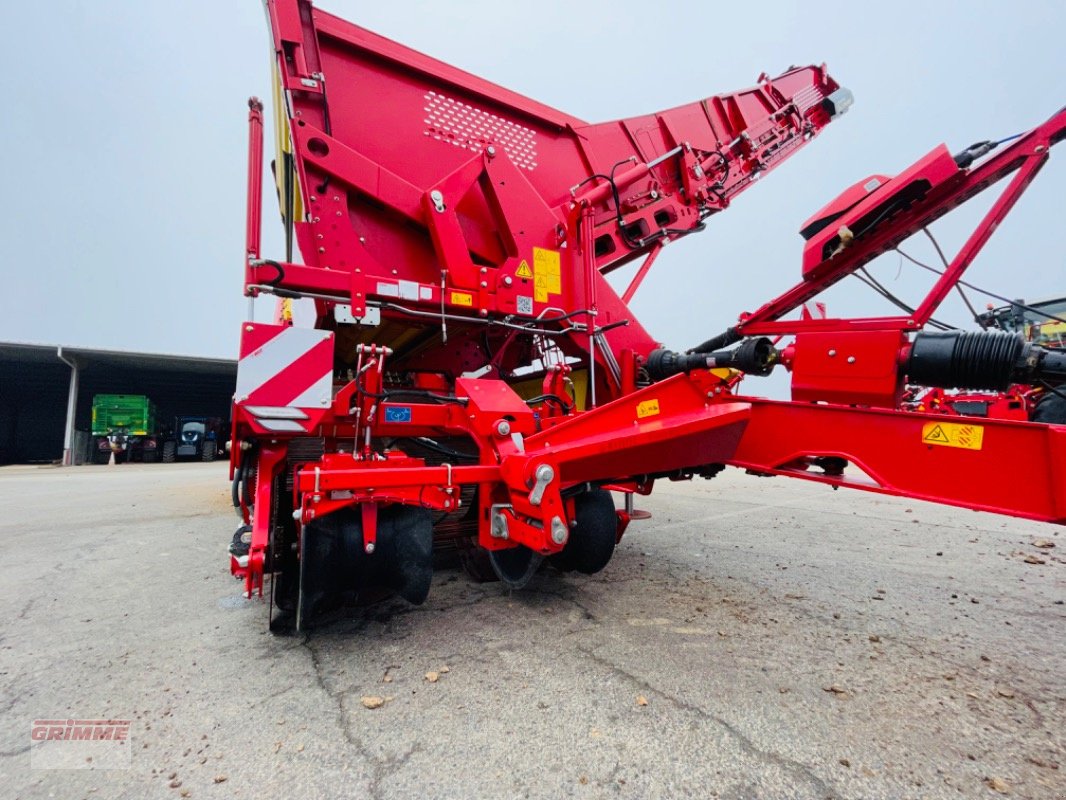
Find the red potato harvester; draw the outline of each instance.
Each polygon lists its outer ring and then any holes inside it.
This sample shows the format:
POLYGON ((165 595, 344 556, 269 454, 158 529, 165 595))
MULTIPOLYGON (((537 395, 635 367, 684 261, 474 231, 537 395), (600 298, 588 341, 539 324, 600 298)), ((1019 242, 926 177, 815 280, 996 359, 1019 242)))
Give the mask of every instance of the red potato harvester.
POLYGON ((1008 143, 982 143, 954 156, 943 145, 893 179, 878 175, 851 188, 804 225, 803 277, 795 287, 686 354, 664 350, 627 306, 664 246, 694 232, 848 109, 853 99, 822 67, 798 67, 739 91, 653 114, 592 125, 449 66, 312 7, 306 0, 267 0, 274 59, 275 174, 286 235, 285 259, 265 259, 260 251, 263 106, 251 100, 245 294, 279 297, 277 324, 244 323, 230 447, 234 502, 244 519, 231 547, 231 568, 250 596, 268 591, 272 627, 304 628, 329 607, 385 589, 419 604, 428 596, 435 551, 454 551, 473 575, 521 588, 546 559, 561 570, 592 574, 604 568, 632 519, 634 494, 650 494, 656 479, 711 478, 729 464, 761 475, 781 475, 1054 522, 1066 520, 1066 427, 1023 420, 952 417, 904 408, 907 385, 1000 391, 1024 384, 1055 386, 1066 374, 1063 354, 1004 331, 926 331, 936 310, 1066 132, 1065 112, 1008 143), (1005 190, 920 304, 897 317, 833 318, 807 312, 817 295, 967 199, 1009 177, 1005 190), (742 394, 739 379, 781 366, 791 372, 792 400, 774 401, 742 394), (314 327, 295 327, 283 303, 299 297, 314 302, 314 327), (620 297, 605 276, 635 260, 641 263, 620 297))

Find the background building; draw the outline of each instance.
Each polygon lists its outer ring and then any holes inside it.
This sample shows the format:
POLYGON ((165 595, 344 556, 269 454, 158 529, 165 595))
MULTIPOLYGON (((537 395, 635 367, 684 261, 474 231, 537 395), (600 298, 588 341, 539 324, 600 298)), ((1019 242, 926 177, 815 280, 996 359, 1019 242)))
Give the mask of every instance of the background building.
POLYGON ((48 345, 0 342, 0 463, 56 462, 66 460, 81 464, 88 446, 92 401, 95 394, 144 394, 156 404, 159 420, 165 425, 177 415, 200 415, 228 419, 236 375, 236 360, 48 345))

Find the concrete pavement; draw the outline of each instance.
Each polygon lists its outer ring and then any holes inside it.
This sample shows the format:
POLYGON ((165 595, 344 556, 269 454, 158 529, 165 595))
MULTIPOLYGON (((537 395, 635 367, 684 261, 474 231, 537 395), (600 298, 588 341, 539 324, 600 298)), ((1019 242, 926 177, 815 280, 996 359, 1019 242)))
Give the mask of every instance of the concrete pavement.
POLYGON ((222 464, 0 469, 0 785, 6 798, 332 797, 379 798, 877 798, 1066 797, 1066 539, 1052 526, 728 471, 713 481, 662 485, 642 504, 655 518, 632 525, 608 569, 590 579, 543 570, 523 592, 508 593, 498 584, 475 584, 457 570, 439 571, 426 606, 380 603, 303 637, 269 635, 263 605, 242 599, 226 569, 225 546, 235 524, 222 464), (131 718, 132 767, 116 771, 31 769, 29 749, 31 720, 46 716, 131 718), (364 696, 386 700, 380 708, 365 708, 364 696))

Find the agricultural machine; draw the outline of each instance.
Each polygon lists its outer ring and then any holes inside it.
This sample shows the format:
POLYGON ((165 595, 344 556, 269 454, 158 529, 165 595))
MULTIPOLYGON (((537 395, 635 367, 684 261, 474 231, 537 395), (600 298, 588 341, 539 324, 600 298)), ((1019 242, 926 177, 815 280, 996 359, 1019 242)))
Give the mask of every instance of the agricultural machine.
POLYGON ((134 461, 153 462, 159 460, 162 438, 157 424, 156 407, 150 399, 142 395, 126 395, 98 394, 93 397, 90 435, 91 439, 92 459, 95 463, 109 463, 113 457, 116 461, 134 461))
POLYGON ((215 460, 220 450, 220 441, 224 440, 224 428, 222 420, 216 417, 192 416, 180 416, 176 418, 172 434, 164 444, 162 450, 162 460, 166 463, 172 463, 178 460, 191 458, 208 462, 215 460))
POLYGON ((313 302, 314 326, 248 321, 242 327, 231 445, 232 494, 244 522, 231 545, 231 569, 250 595, 267 593, 272 624, 306 627, 321 610, 384 589, 421 604, 429 591, 435 551, 455 551, 474 574, 521 588, 543 564, 590 575, 604 568, 630 522, 643 516, 632 502, 659 481, 714 477, 726 466, 1060 523, 1066 520, 1066 427, 1023 420, 953 418, 902 407, 906 385, 988 391, 1060 383, 1066 376, 1066 355, 1006 330, 935 330, 933 315, 1066 133, 1064 111, 1010 142, 982 142, 954 154, 940 145, 902 173, 858 182, 805 224, 801 279, 792 288, 684 353, 664 349, 627 307, 664 246, 695 232, 847 110, 853 99, 822 66, 794 68, 741 91, 638 117, 591 125, 373 34, 298 0, 267 0, 274 59, 275 174, 286 235, 284 258, 265 258, 260 249, 263 108, 251 99, 245 293, 313 302), (809 311, 818 295, 970 198, 1004 181, 1006 187, 920 304, 893 316, 836 319, 809 311), (777 402, 742 392, 741 378, 789 370, 792 399, 777 402), (606 281, 610 272, 640 261, 621 295, 606 281))

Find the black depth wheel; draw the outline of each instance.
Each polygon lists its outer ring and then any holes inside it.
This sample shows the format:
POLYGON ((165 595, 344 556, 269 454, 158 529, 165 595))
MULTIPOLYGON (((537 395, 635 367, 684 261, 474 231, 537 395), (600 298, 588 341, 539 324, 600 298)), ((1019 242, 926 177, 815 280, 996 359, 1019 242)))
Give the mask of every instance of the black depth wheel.
POLYGON ((428 595, 432 579, 432 547, 433 533, 432 514, 426 509, 397 505, 379 509, 375 549, 371 555, 364 551, 362 517, 360 507, 346 508, 314 520, 305 527, 300 540, 299 585, 297 595, 296 630, 305 630, 316 616, 350 602, 363 601, 385 589, 416 605, 423 603, 428 595))
POLYGON ((576 571, 590 575, 601 571, 608 563, 613 555, 617 538, 617 517, 611 493, 603 489, 594 489, 575 497, 575 523, 570 531, 570 536, 563 550, 550 558, 551 563, 562 571, 576 571))
POLYGON ((540 567, 544 557, 524 546, 520 545, 509 549, 489 551, 488 558, 493 570, 502 582, 510 588, 519 590, 525 586, 540 567))
POLYGON ((499 578, 491 563, 490 552, 478 546, 473 541, 470 545, 459 550, 459 559, 465 573, 476 583, 497 582, 499 578))
MULTIPOLYGON (((1066 397, 1049 391, 1045 396, 1038 401, 1031 415, 1031 421, 1051 424, 1066 425, 1066 397)), ((1066 394, 1066 386, 1058 389, 1066 394)))

